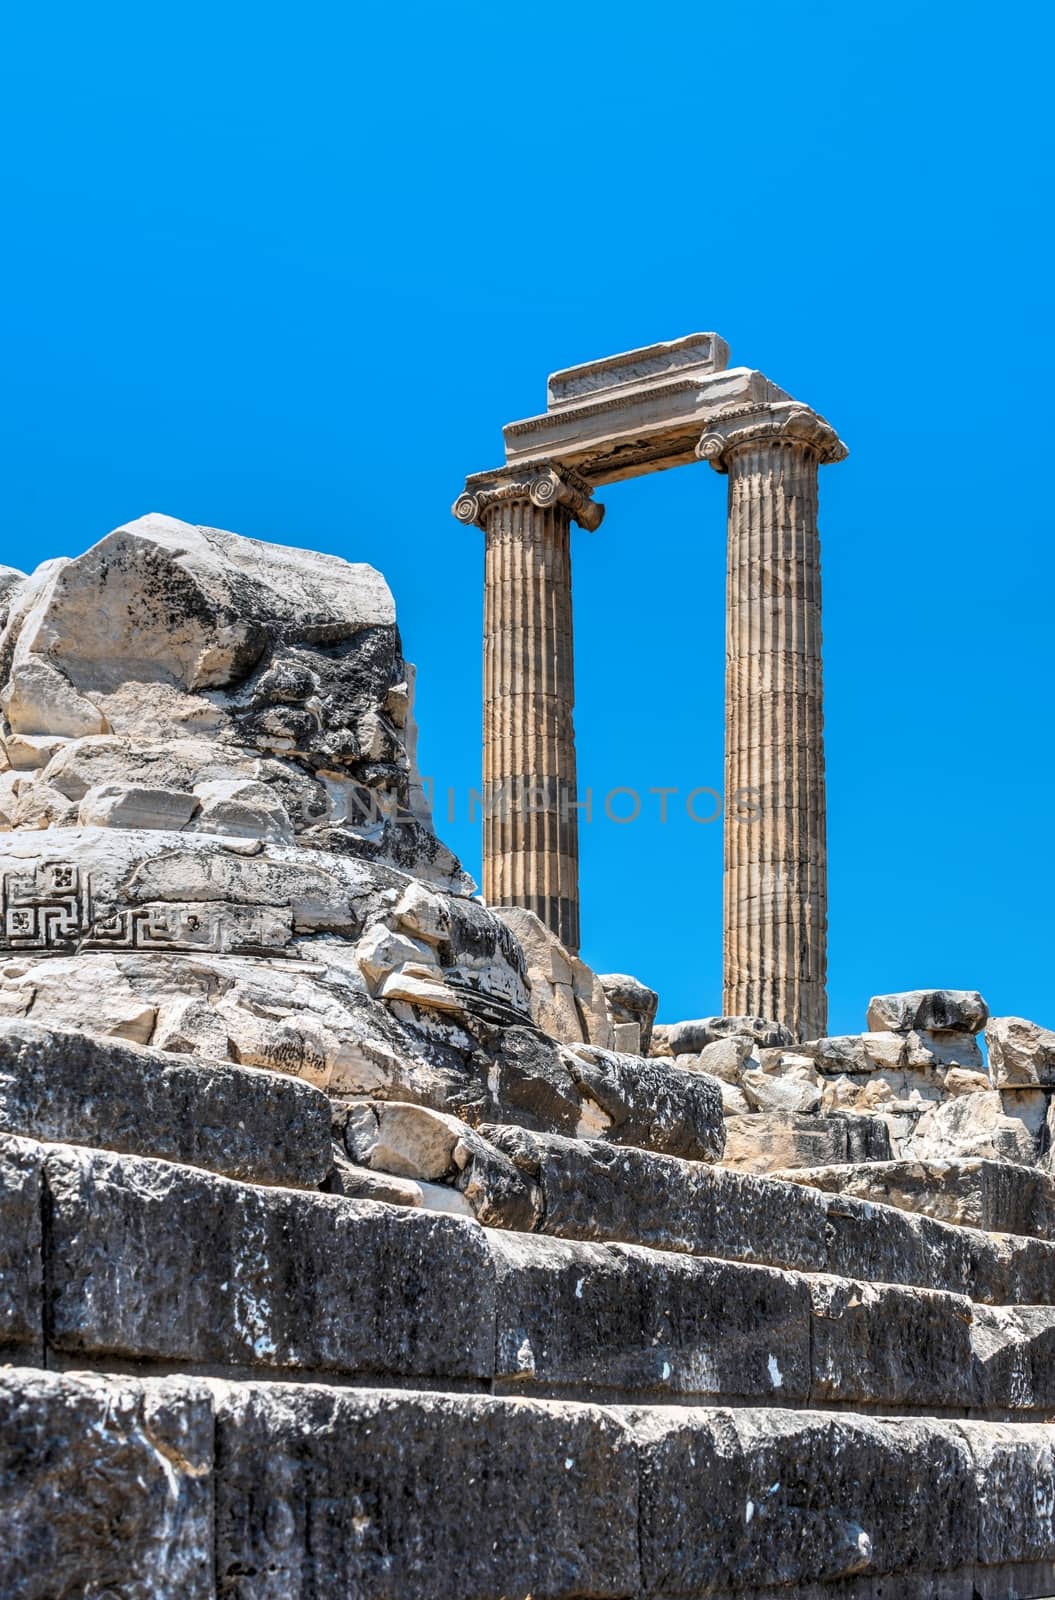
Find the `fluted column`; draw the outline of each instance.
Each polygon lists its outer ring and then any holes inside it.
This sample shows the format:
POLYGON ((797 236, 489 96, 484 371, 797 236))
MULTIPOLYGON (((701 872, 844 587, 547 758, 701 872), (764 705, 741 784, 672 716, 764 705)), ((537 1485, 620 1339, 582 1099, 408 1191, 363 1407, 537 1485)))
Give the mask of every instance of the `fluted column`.
POLYGON ((599 526, 604 510, 590 499, 590 485, 576 474, 545 465, 536 469, 474 476, 452 509, 460 521, 480 526, 485 534, 483 792, 483 891, 486 902, 529 907, 574 953, 579 947, 578 822, 573 714, 574 688, 570 531, 573 519, 591 530, 599 526))
POLYGON ((790 401, 726 409, 717 415, 698 445, 696 454, 729 476, 727 598, 725 792, 723 909, 723 1009, 726 1015, 755 1015, 787 1024, 799 1040, 821 1036, 826 1030, 827 859, 823 718, 820 551, 817 515, 817 466, 843 459, 848 452, 829 425, 811 410, 790 401))

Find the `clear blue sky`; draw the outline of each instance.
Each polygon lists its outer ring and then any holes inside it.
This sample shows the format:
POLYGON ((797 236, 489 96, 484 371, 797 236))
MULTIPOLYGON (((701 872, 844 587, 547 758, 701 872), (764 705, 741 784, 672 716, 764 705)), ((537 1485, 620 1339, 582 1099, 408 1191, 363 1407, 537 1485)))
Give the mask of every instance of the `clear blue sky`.
MULTIPOLYGON (((698 329, 718 329, 733 352, 830 417, 852 448, 849 462, 822 472, 829 794, 831 1031, 859 1029, 870 993, 929 984, 980 987, 993 1007, 1055 1025, 1052 688, 1051 299, 1051 6, 875 1, 625 4, 203 5, 21 8, 6 21, 4 73, 7 373, 2 391, 5 525, 0 560, 21 566, 84 549, 116 524, 150 509, 377 564, 396 593, 407 653, 419 663, 423 766, 462 796, 479 775, 481 539, 448 515, 465 473, 498 464, 502 422, 542 409, 551 368, 698 329)), ((584 786, 722 786, 724 482, 703 465, 609 489, 603 529, 575 537, 579 768, 584 786)), ((721 828, 657 815, 583 828, 584 955, 600 970, 631 970, 660 989, 662 1017, 699 1015, 720 1009, 721 828)), ((480 842, 460 805, 441 830, 475 872, 480 842)))

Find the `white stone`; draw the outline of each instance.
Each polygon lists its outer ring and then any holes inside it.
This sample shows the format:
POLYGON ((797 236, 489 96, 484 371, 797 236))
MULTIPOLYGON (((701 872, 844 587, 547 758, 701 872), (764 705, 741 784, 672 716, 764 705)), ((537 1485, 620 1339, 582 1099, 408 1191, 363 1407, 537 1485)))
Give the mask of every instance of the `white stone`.
POLYGON ((757 1070, 743 1072, 740 1082, 740 1086, 749 1103, 760 1111, 778 1111, 809 1114, 819 1111, 822 1094, 820 1085, 797 1071, 783 1076, 777 1076, 757 1070))
POLYGON ((128 783, 108 783, 91 788, 79 803, 77 825, 113 828, 181 830, 197 809, 197 802, 193 794, 162 788, 148 788, 128 783))

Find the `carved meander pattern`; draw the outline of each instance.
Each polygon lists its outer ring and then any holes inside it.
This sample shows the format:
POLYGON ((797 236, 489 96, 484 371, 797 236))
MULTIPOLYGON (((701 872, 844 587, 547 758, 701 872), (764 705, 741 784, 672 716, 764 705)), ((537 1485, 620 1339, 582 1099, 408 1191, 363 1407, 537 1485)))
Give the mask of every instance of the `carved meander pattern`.
POLYGON ((168 903, 116 907, 94 891, 91 875, 72 862, 39 861, 0 874, 0 949, 60 954, 96 950, 127 949, 165 951, 204 951, 251 954, 284 948, 292 932, 289 908, 239 905, 220 901, 168 903))

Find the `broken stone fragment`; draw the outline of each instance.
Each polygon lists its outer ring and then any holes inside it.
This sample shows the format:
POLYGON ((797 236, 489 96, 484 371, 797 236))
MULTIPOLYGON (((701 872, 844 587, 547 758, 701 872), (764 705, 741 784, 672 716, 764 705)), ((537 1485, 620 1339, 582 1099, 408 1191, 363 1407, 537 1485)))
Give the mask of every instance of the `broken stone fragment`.
POLYGON ((819 1110, 823 1091, 811 1066, 809 1070, 798 1068, 777 1075, 761 1071, 745 1071, 740 1080, 740 1086, 750 1105, 759 1111, 768 1112, 772 1111, 811 1114, 819 1110))
POLYGON ((78 809, 78 826, 180 831, 188 823, 199 807, 195 795, 171 789, 146 787, 129 783, 112 782, 90 788, 80 802, 78 809))
POLYGON ((791 1046, 794 1042, 790 1029, 758 1017, 736 1017, 713 1017, 679 1022, 668 1026, 666 1036, 673 1055, 699 1053, 709 1044, 716 1040, 734 1035, 744 1035, 761 1047, 791 1046))
POLYGON ((904 1157, 922 1161, 979 1158, 1033 1165, 1037 1156, 1036 1142, 1021 1119, 1005 1114, 1000 1094, 994 1091, 961 1095, 935 1105, 920 1118, 913 1136, 906 1143, 903 1150, 904 1157))
MULTIPOLYGON (((651 1035, 658 1004, 658 994, 633 977, 625 974, 603 974, 598 976, 606 999, 609 1016, 615 1028, 637 1025, 638 1032, 637 1044, 633 1052, 644 1055, 650 1054, 651 1035)), ((612 1045, 616 1050, 622 1049, 618 1034, 612 1045)))
POLYGON ((1026 1086, 1055 1087, 1055 1030, 1046 1029, 1026 1019, 1017 1017, 990 1018, 985 1035, 988 1048, 990 1076, 995 1088, 1026 1086))
POLYGON ((987 1004, 978 992, 939 989, 914 991, 873 997, 868 1004, 867 1021, 869 1030, 908 1033, 915 1029, 933 1032, 958 1032, 977 1033, 984 1028, 989 1014, 987 1004))

